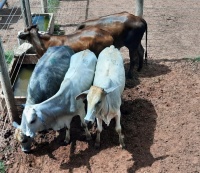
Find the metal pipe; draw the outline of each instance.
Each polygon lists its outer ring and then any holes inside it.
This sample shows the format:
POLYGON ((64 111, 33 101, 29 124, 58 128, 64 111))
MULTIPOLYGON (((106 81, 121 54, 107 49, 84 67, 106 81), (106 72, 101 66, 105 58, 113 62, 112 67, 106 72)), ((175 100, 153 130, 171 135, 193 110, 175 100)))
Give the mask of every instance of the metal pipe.
POLYGON ((4 51, 2 46, 1 37, 0 38, 0 77, 1 85, 3 92, 4 97, 6 104, 7 109, 9 117, 11 122, 15 121, 19 123, 20 121, 18 114, 18 112, 16 107, 15 102, 13 91, 11 85, 9 74, 7 69, 7 65, 5 59, 4 51))
POLYGON ((48 13, 47 2, 48 4, 47 0, 41 0, 42 12, 43 13, 48 13))

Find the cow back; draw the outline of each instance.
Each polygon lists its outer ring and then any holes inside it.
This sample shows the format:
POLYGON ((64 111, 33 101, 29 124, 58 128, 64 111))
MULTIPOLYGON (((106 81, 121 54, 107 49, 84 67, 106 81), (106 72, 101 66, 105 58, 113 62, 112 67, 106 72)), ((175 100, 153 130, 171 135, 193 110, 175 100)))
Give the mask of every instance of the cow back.
POLYGON ((93 85, 98 86, 102 88, 107 88, 110 82, 112 82, 112 85, 119 86, 120 86, 120 92, 121 94, 123 90, 125 85, 125 73, 123 59, 118 49, 114 48, 114 46, 110 46, 110 47, 105 48, 99 55, 96 67, 95 76, 94 80, 93 85))
POLYGON ((88 89, 91 85, 93 81, 94 75, 97 59, 96 55, 91 51, 87 49, 86 50, 79 52, 75 54, 71 57, 71 60, 69 69, 66 74, 64 80, 69 79, 71 80, 74 85, 79 88, 81 92, 88 89))
POLYGON ((45 53, 39 60, 35 67, 30 79, 28 86, 27 93, 27 104, 34 104, 39 103, 51 97, 52 96, 59 90, 61 82, 62 82, 70 64, 70 59, 74 52, 70 47, 66 46, 56 46, 52 47, 49 47, 47 51, 45 53))

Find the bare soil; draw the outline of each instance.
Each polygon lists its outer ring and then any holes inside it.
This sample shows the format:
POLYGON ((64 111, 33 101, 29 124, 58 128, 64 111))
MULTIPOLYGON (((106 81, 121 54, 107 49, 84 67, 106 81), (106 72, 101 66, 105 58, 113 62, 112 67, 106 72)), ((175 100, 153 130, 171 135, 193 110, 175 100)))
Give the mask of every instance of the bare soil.
MULTIPOLYGON (((108 128, 104 123, 104 129, 101 135, 101 149, 94 149, 95 127, 89 127, 92 134, 93 140, 89 141, 85 141, 84 131, 80 125, 79 117, 75 117, 72 123, 71 136, 72 140, 69 145, 63 145, 64 131, 62 129, 58 138, 53 130, 46 133, 40 133, 35 140, 30 154, 26 154, 22 152, 18 143, 13 138, 14 129, 7 123, 7 131, 2 131, 0 147, 0 160, 3 160, 9 173, 47 173, 54 172, 59 173, 63 172, 88 173, 102 173, 106 172, 125 173, 200 173, 200 110, 199 106, 200 100, 200 64, 197 58, 200 54, 199 46, 200 42, 199 29, 200 17, 198 13, 200 2, 187 0, 175 1, 150 0, 145 2, 144 17, 149 25, 149 37, 148 48, 149 56, 148 65, 139 73, 135 71, 134 79, 127 79, 125 88, 122 98, 123 102, 121 108, 122 117, 121 121, 125 137, 126 149, 119 148, 118 136, 115 130, 115 124, 114 119, 108 128)), ((122 0, 112 2, 96 0, 90 2, 91 8, 88 13, 88 18, 95 17, 121 11, 126 10, 131 12, 134 5, 126 3, 122 0)), ((129 65, 129 60, 127 50, 122 49, 122 53, 125 59, 126 71, 129 65)), ((67 5, 67 1, 61 1, 61 6, 67 5)), ((0 127, 3 126, 4 118, 0 122, 0 127)), ((64 14, 63 9, 61 8, 59 13, 64 14)))

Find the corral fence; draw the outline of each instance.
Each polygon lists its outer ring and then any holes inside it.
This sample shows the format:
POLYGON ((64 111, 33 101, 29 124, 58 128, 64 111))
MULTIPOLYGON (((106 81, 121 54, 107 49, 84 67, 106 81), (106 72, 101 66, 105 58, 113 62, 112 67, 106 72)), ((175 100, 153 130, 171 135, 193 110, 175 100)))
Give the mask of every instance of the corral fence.
MULTIPOLYGON (((18 3, 13 1, 11 9, 8 7, 12 4, 6 4, 7 8, 3 8, 0 14, 1 16, 1 24, 0 22, 1 30, 1 36, 3 39, 3 43, 7 43, 4 51, 3 46, 1 39, 0 42, 0 61, 1 67, 0 65, 1 72, 0 70, 1 92, 0 102, 1 108, 0 107, 1 114, 1 118, 5 119, 5 122, 9 120, 10 122, 15 121, 19 121, 19 111, 17 105, 19 108, 19 103, 16 99, 14 91, 15 90, 14 86, 17 80, 17 77, 19 73, 20 69, 28 52, 23 47, 20 54, 18 48, 23 45, 21 40, 17 39, 17 33, 25 27, 31 26, 33 23, 33 17, 34 13, 38 15, 38 17, 42 16, 43 14, 47 14, 52 13, 53 17, 53 27, 55 27, 54 22, 54 13, 58 12, 57 13, 58 18, 66 14, 62 13, 60 16, 59 12, 60 8, 59 5, 59 1, 55 0, 43 0, 36 2, 31 1, 27 0, 21 0, 18 3), (15 29, 15 32, 9 33, 10 27, 15 25, 16 23, 17 25, 15 29), (16 43, 13 45, 9 45, 11 41, 16 43), (12 49, 11 46, 15 46, 12 49), (20 6, 17 5, 20 4, 20 6)), ((74 20, 75 21, 70 20, 66 21, 63 26, 73 27, 77 25, 81 21, 86 20, 88 17, 89 4, 89 0, 84 0, 86 1, 81 1, 80 5, 84 4, 86 6, 83 9, 79 8, 83 12, 84 16, 80 21, 74 20)), ((136 14, 142 16, 143 0, 136 0, 136 5, 141 8, 136 9, 136 14)), ((39 17, 35 23, 39 23, 39 17)), ((69 4, 73 5, 73 3, 69 1, 69 4)), ((56 23, 56 26, 61 25, 58 23, 56 23)), ((71 8, 73 9, 77 8, 77 6, 71 8)), ((47 29, 49 29, 51 26, 47 26, 47 29)), ((5 0, 4 3, 8 3, 5 0)), ((76 3, 74 1, 74 6, 76 3)), ((70 19, 70 17, 67 18, 70 19)))
MULTIPOLYGON (((32 15, 38 13, 40 17, 44 13, 53 14, 53 30, 54 34, 72 33, 75 29, 77 24, 85 20, 117 12, 126 11, 139 15, 143 15, 148 24, 148 57, 158 61, 165 60, 170 61, 192 57, 197 57, 200 53, 199 45, 200 41, 199 31, 200 27, 199 23, 200 19, 199 9, 200 3, 195 0, 191 1, 187 0, 182 3, 188 3, 188 7, 183 8, 179 6, 170 7, 166 6, 161 6, 155 2, 144 1, 144 15, 143 12, 143 8, 134 8, 137 7, 143 7, 143 0, 134 0, 130 1, 122 0, 121 4, 116 1, 94 0, 14 0, 10 0, 7 5, 2 6, 0 10, 0 35, 1 39, 0 50, 0 61, 1 65, 0 71, 1 75, 0 84, 0 120, 4 122, 3 130, 6 128, 6 122, 12 122, 13 119, 18 120, 20 109, 20 102, 25 102, 25 97, 16 96, 21 101, 16 102, 14 88, 17 81, 17 77, 23 64, 27 64, 28 58, 34 65, 37 61, 37 56, 31 51, 22 50, 21 55, 18 51, 19 46, 24 43, 17 38, 18 33, 23 30, 26 26, 32 25, 33 20, 32 15)), ((122 49, 123 55, 128 58, 128 54, 127 50, 122 49)), ((180 4, 181 0, 178 0, 174 3, 180 4)), ((34 22, 38 23, 39 19, 34 22)))

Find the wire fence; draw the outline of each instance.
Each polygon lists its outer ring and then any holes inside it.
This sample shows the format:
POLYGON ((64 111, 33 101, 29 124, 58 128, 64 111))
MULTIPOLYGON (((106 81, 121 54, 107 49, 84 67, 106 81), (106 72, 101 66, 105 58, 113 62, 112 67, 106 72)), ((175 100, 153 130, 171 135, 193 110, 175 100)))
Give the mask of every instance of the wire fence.
MULTIPOLYGON (((190 57, 196 57, 200 56, 200 51, 199 47, 200 43, 200 36, 199 32, 200 28, 200 13, 198 12, 200 9, 200 2, 193 0, 187 0, 181 1, 183 5, 181 8, 180 4, 180 0, 176 1, 178 6, 165 6, 163 1, 162 6, 155 1, 151 0, 152 1, 144 1, 144 17, 148 24, 148 56, 155 60, 170 59, 182 59, 190 57)), ((48 11, 49 12, 54 14, 54 26, 59 26, 59 29, 64 31, 66 35, 72 32, 76 29, 77 24, 87 19, 90 19, 109 14, 123 11, 127 11, 134 14, 135 10, 135 4, 134 0, 128 2, 124 0, 124 2, 120 4, 116 1, 94 0, 62 0, 58 1, 49 0, 48 11)), ((11 0, 7 2, 9 7, 5 6, 0 11, 0 34, 9 71, 13 90, 14 90, 14 85, 17 81, 17 77, 24 62, 25 61, 26 53, 21 56, 16 56, 14 52, 19 46, 19 41, 17 37, 19 31, 23 31, 25 26, 22 11, 19 0, 11 0), (12 71, 9 67, 12 66, 12 71), (13 65, 13 59, 15 60, 13 65)), ((1 121, 4 121, 3 129, 6 128, 5 122, 9 121, 9 119, 6 115, 6 105, 3 99, 3 94, 1 90, 0 107, 1 121)), ((43 7, 41 4, 41 0, 30 0, 31 13, 36 13, 41 14, 43 7)), ((127 50, 123 48, 122 51, 123 56, 128 59, 128 54, 127 50)), ((144 39, 142 43, 144 46, 144 39)))

